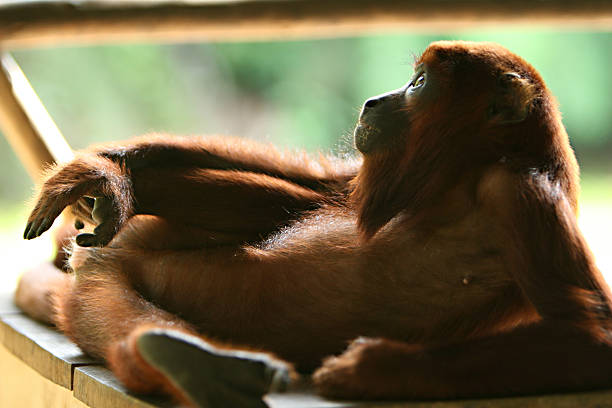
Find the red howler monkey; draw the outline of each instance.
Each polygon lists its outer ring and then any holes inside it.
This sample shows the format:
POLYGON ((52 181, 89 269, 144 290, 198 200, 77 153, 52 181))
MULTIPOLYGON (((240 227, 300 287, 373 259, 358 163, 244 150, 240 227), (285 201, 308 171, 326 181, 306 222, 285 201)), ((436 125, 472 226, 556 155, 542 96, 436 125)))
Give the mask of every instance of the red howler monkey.
MULTIPOLYGON (((576 224, 578 168, 554 99, 534 67, 497 44, 439 42, 431 44, 416 62, 415 75, 403 88, 366 100, 355 133, 355 145, 363 155, 362 165, 284 154, 258 144, 230 139, 147 138, 124 145, 104 147, 81 154, 73 162, 57 167, 45 182, 24 234, 29 240, 45 232, 64 208, 87 196, 97 198, 93 210, 81 204, 76 212, 98 224, 93 233, 78 234, 70 261, 71 275, 62 275, 53 291, 57 325, 86 352, 103 358, 131 390, 146 392, 161 390, 198 405, 208 403, 206 391, 175 374, 202 370, 209 341, 265 351, 294 364, 298 371, 314 371, 314 384, 323 395, 344 398, 442 398, 496 396, 597 388, 612 385, 612 366, 610 293, 576 224), (180 357, 174 366, 164 353, 167 348, 180 357), (365 336, 340 354, 348 341, 365 336)), ((284 371, 272 358, 259 360, 260 371, 245 383, 262 384, 257 395, 264 393, 272 373, 284 371)), ((240 388, 241 396, 253 391, 240 388)))

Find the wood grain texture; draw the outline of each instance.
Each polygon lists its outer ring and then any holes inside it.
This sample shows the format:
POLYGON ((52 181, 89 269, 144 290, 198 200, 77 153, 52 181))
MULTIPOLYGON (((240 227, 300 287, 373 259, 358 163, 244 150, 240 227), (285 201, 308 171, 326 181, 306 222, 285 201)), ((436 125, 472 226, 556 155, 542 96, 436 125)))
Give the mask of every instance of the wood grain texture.
POLYGON ((291 37, 320 37, 362 34, 366 32, 407 30, 412 31, 447 31, 476 26, 507 24, 529 24, 548 25, 610 29, 612 25, 612 3, 604 0, 559 0, 541 1, 519 0, 500 1, 488 0, 438 0, 422 1, 368 0, 293 0, 289 1, 251 0, 250 1, 150 2, 75 1, 17 2, 0 8, 0 40, 6 48, 63 43, 122 42, 139 40, 158 41, 201 41, 220 40, 287 39, 291 37))
POLYGON ((345 402, 325 400, 307 391, 300 391, 281 394, 270 394, 264 398, 270 408, 392 408, 547 408, 551 407, 560 408, 596 408, 612 406, 612 391, 600 391, 596 392, 508 398, 444 401, 411 401, 377 402, 373 401, 363 402, 345 402))
POLYGON ((19 315, 6 315, 1 317, 0 324, 0 339, 5 348, 47 379, 68 389, 72 389, 72 371, 75 366, 86 364, 92 364, 96 362, 91 357, 84 355, 78 347, 67 339, 64 335, 25 316, 19 315))
POLYGON ((127 407, 134 408, 150 408, 159 407, 166 408, 178 406, 166 399, 151 397, 135 396, 128 393, 125 388, 117 379, 110 370, 100 366, 84 366, 75 369, 74 380, 74 397, 93 408, 127 407))
POLYGON ((0 346, 0 407, 7 408, 19 408, 23 407, 32 408, 53 408, 57 407, 66 408, 86 408, 86 405, 74 398, 71 391, 52 382, 42 376, 26 364, 11 353, 5 347, 0 346))
MULTIPOLYGON (((168 400, 130 395, 109 370, 82 354, 79 349, 61 334, 20 314, 9 314, 1 317, 0 326, 0 407, 15 407, 19 406, 52 408, 57 407, 80 408, 87 406, 98 408, 150 408, 154 407, 169 408, 177 406, 168 400), (74 381, 71 373, 74 369, 74 381)), ((325 400, 313 394, 308 387, 302 385, 295 390, 285 393, 270 394, 264 398, 271 408, 348 408, 352 407, 379 408, 545 408, 553 406, 558 408, 591 407, 611 407, 612 390, 581 393, 493 399, 427 402, 342 402, 325 400)))
MULTIPOLYGON (((291 392, 269 394, 264 399, 270 408, 547 408, 551 407, 560 408, 573 408, 578 407, 591 408, 608 407, 612 398, 612 391, 605 391, 559 395, 549 395, 526 397, 490 399, 447 401, 412 401, 378 402, 374 401, 360 402, 330 401, 317 396, 307 389, 302 389, 291 392)), ((142 408, 160 407, 165 408, 176 407, 170 401, 130 395, 126 393, 125 389, 108 369, 98 366, 77 367, 75 371, 74 390, 75 397, 93 408, 127 407, 142 408)))

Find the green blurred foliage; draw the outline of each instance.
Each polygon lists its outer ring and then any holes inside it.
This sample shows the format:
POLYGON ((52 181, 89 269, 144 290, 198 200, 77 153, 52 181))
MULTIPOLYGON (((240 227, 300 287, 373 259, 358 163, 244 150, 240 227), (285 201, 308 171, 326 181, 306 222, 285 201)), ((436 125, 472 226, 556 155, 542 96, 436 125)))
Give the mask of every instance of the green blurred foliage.
MULTIPOLYGON (((82 148, 94 142, 123 139, 143 133, 157 131, 184 134, 223 133, 262 139, 284 146, 326 151, 351 152, 350 135, 362 102, 368 97, 403 85, 411 75, 413 58, 423 51, 429 42, 440 39, 459 39, 498 42, 521 55, 539 70, 560 102, 565 122, 583 166, 611 172, 609 161, 612 144, 612 77, 609 73, 612 62, 612 33, 563 33, 529 29, 507 31, 482 31, 440 36, 403 34, 311 41, 162 45, 131 45, 15 51, 15 57, 60 128, 73 147, 82 148)), ((30 195, 31 183, 4 140, 0 140, 0 201, 21 201, 30 195)))

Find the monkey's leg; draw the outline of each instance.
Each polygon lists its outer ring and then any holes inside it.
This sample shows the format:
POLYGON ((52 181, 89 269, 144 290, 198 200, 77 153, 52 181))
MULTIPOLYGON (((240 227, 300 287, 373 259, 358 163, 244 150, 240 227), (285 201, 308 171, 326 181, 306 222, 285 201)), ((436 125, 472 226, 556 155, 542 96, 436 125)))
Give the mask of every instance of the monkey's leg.
POLYGON ((44 262, 34 266, 24 272, 21 276, 14 295, 14 303, 31 317, 47 324, 53 324, 53 308, 51 300, 52 294, 61 290, 70 280, 69 275, 63 272, 68 267, 67 263, 71 241, 78 232, 74 227, 74 219, 64 214, 62 218, 62 224, 53 230, 55 249, 53 260, 44 262))
POLYGON ((612 349, 609 344, 603 344, 586 331, 563 323, 539 323, 492 336, 444 346, 430 347, 383 339, 368 340, 357 342, 339 357, 329 358, 312 377, 320 393, 328 397, 345 398, 398 399, 408 398, 431 399, 463 398, 520 395, 556 392, 581 391, 612 386, 612 349))
POLYGON ((50 325, 54 323, 54 310, 52 300, 53 294, 63 291, 66 287, 70 285, 71 276, 57 268, 53 263, 47 261, 36 266, 28 270, 21 276, 14 295, 14 301, 17 306, 31 317, 37 320, 50 325))
POLYGON ((246 351, 234 352, 223 350, 200 337, 190 325, 169 313, 158 308, 144 299, 134 290, 112 254, 113 248, 90 250, 80 248, 75 251, 73 262, 75 277, 72 284, 63 292, 56 295, 58 326, 86 352, 105 359, 114 373, 132 391, 144 393, 162 392, 171 394, 186 403, 204 407, 242 406, 249 407, 264 407, 261 397, 268 391, 273 382, 278 380, 282 383, 288 376, 288 369, 285 365, 263 354, 246 351))
MULTIPOLYGON (((63 291, 65 286, 70 284, 72 276, 60 270, 68 268, 67 261, 70 250, 71 241, 78 231, 73 227, 74 220, 70 217, 64 217, 62 225, 55 229, 54 234, 56 252, 53 261, 48 261, 35 266, 25 272, 20 279, 14 297, 15 304, 31 317, 47 324, 53 324, 55 313, 51 299, 53 294, 63 291)), ((130 248, 143 248, 157 250, 198 248, 213 245, 231 244, 239 240, 237 235, 219 233, 195 226, 171 224, 162 218, 150 215, 135 215, 129 219, 122 231, 115 238, 112 245, 117 247, 130 248)))

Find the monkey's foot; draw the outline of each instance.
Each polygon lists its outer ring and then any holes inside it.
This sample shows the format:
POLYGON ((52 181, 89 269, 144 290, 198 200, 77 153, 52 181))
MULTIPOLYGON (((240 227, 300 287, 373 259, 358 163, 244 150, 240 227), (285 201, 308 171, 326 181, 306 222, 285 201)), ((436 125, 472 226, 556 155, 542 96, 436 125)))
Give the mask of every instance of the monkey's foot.
POLYGON ((263 395, 271 391, 284 390, 290 381, 290 370, 285 364, 272 358, 268 354, 246 351, 220 349, 196 337, 171 329, 151 329, 141 334, 137 341, 137 347, 141 355, 147 362, 161 373, 196 406, 209 408, 226 407, 253 407, 263 408, 268 406, 262 399, 263 395))

